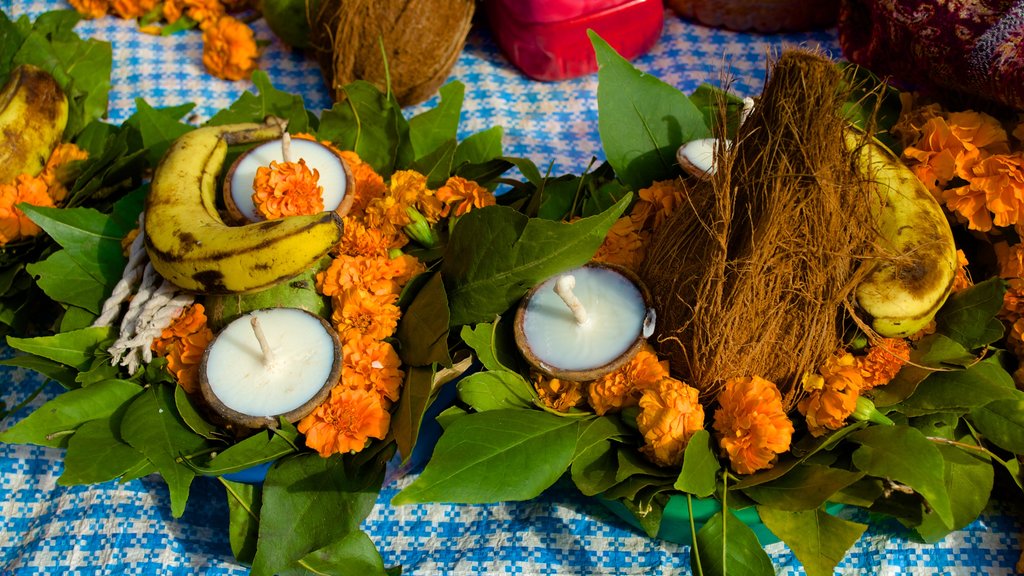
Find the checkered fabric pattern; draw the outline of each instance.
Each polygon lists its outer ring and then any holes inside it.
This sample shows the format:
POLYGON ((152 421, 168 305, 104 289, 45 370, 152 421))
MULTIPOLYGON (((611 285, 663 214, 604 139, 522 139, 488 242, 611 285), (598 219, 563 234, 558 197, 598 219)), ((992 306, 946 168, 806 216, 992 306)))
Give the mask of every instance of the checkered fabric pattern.
MULTIPOLYGON (((84 487, 59 486, 62 451, 40 447, 0 445, 0 574, 247 574, 247 569, 232 559, 227 535, 228 513, 222 487, 211 479, 197 478, 184 517, 172 518, 166 486, 157 478, 84 487)), ((409 575, 451 574, 609 575, 689 573, 689 548, 641 536, 595 501, 559 484, 534 501, 480 506, 428 505, 392 507, 387 502, 412 479, 407 475, 390 481, 364 526, 383 553, 387 565, 401 564, 409 575)), ((505 128, 505 153, 528 157, 557 174, 584 171, 593 157, 602 158, 597 128, 596 75, 547 84, 526 79, 496 49, 486 29, 476 26, 451 76, 467 85, 461 128, 463 136, 498 124, 505 128)), ((136 97, 158 107, 195 102, 193 121, 201 122, 236 99, 250 84, 215 80, 202 71, 200 33, 193 31, 162 38, 138 33, 135 23, 108 18, 79 24, 79 34, 111 41, 115 57, 108 120, 119 123, 134 111, 136 97)), ((988 575, 1011 574, 1019 553, 1020 509, 998 503, 972 524, 934 545, 917 544, 898 525, 873 523, 840 565, 839 574, 988 575)), ((780 35, 742 34, 700 27, 667 12, 663 35, 652 51, 634 62, 639 68, 689 93, 703 82, 718 83, 726 71, 734 91, 747 95, 762 89, 766 54, 790 44, 817 47, 838 58, 835 31, 780 35)), ((331 104, 315 63, 281 45, 258 20, 256 36, 269 42, 260 64, 277 88, 304 96, 308 109, 322 110, 331 104)), ((21 369, 0 368, 0 395, 8 407, 23 401, 40 382, 35 374, 21 369)), ((0 0, 0 7, 9 15, 35 17, 44 11, 68 7, 58 0, 0 0)), ((782 543, 766 547, 780 575, 804 574, 797 560, 782 543)), ((6 428, 61 390, 52 383, 24 410, 0 424, 6 428)), ((435 102, 408 110, 412 115, 435 102)))

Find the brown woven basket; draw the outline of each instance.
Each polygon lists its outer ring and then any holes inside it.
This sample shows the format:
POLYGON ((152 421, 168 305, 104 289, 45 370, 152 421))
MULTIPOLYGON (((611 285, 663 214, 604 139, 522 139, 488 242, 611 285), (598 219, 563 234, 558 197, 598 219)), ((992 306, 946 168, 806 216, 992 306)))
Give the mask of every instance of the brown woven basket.
POLYGON ((771 32, 809 30, 833 26, 836 22, 840 0, 666 0, 666 5, 681 17, 697 21, 704 25, 742 31, 771 32))

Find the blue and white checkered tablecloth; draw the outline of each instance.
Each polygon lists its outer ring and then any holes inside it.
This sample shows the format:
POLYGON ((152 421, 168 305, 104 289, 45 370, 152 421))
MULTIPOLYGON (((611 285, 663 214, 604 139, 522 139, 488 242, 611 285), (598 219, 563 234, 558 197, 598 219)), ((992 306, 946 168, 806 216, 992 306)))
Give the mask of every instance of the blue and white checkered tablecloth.
MULTIPOLYGON (((166 486, 157 478, 84 487, 58 486, 63 457, 60 450, 28 446, 0 445, 0 574, 246 574, 247 569, 233 560, 228 540, 228 514, 222 487, 212 479, 197 479, 184 517, 172 518, 166 486)), ((389 482, 364 527, 382 551, 387 565, 401 564, 410 575, 457 574, 689 574, 689 548, 640 536, 598 503, 559 485, 532 502, 471 506, 442 505, 390 506, 388 501, 411 480, 408 476, 389 482)), ((463 136, 494 125, 504 126, 506 153, 530 158, 541 167, 553 162, 553 173, 583 172, 593 157, 602 157, 597 129, 596 75, 554 83, 531 82, 515 70, 494 47, 486 29, 476 26, 451 76, 467 85, 461 128, 463 136)), ((202 71, 200 35, 194 31, 162 38, 138 33, 136 23, 107 18, 79 24, 78 33, 112 42, 114 63, 108 120, 119 123, 134 111, 136 97, 158 107, 193 102, 196 122, 207 119, 252 86, 246 83, 214 80, 202 71)), ((964 529, 933 545, 918 544, 892 524, 873 524, 838 567, 841 574, 986 575, 1011 574, 1020 551, 1021 511, 1018 504, 999 504, 964 529)), ((663 36, 651 52, 635 61, 636 66, 689 93, 702 82, 718 83, 724 65, 733 77, 732 89, 744 94, 758 93, 764 79, 766 53, 788 44, 817 46, 838 58, 836 31, 782 35, 741 34, 701 27, 667 12, 663 36)), ((257 36, 269 42, 260 64, 277 88, 304 96, 308 109, 320 110, 331 106, 316 64, 282 46, 257 20, 257 36)), ((1 368, 2 399, 9 407, 22 401, 39 383, 37 376, 23 369, 1 368)), ((0 0, 0 7, 10 16, 30 15, 68 6, 59 0, 0 0)), ((804 574, 794 557, 782 543, 767 548, 780 575, 804 574)), ((34 409, 60 391, 53 384, 29 404, 34 409)), ((25 409, 0 425, 6 428, 29 412, 25 409)))

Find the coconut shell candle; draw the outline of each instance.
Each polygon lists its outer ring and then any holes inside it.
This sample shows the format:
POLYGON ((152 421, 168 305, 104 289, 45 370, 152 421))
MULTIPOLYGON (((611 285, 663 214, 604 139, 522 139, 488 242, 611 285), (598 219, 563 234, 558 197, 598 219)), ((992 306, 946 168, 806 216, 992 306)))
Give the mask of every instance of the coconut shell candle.
POLYGON ((326 399, 331 389, 339 381, 341 370, 341 346, 335 331, 320 317, 298 308, 274 308, 254 311, 237 318, 218 333, 205 352, 200 369, 200 390, 209 407, 227 423, 245 429, 276 426, 279 416, 293 422, 298 421, 326 399))
POLYGON ((317 174, 317 183, 322 189, 323 210, 346 214, 353 200, 354 181, 350 170, 342 157, 330 148, 316 141, 290 137, 286 135, 280 139, 265 142, 241 154, 229 168, 224 185, 224 203, 231 220, 236 223, 257 222, 265 219, 257 210, 253 197, 255 180, 259 169, 275 163, 292 162, 303 162, 309 170, 317 174))
POLYGON ((654 316, 649 292, 635 274, 621 267, 597 263, 592 263, 549 279, 534 287, 524 298, 517 311, 515 321, 515 336, 518 347, 526 359, 534 368, 556 378, 579 381, 595 379, 616 369, 634 356, 653 331, 654 316))

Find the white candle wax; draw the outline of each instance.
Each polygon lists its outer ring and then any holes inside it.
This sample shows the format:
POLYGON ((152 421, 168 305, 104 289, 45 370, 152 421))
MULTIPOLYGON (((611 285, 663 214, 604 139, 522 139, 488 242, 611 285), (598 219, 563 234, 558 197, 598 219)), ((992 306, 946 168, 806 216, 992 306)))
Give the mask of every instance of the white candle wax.
POLYGON ((543 363, 561 370, 584 370, 603 366, 619 357, 631 347, 641 334, 646 311, 642 294, 634 283, 614 270, 601 267, 582 267, 566 273, 575 277, 575 286, 571 289, 586 311, 587 319, 583 324, 578 323, 572 311, 554 290, 558 277, 547 280, 535 291, 527 304, 523 317, 523 334, 533 354, 543 363))
MULTIPOLYGON (((296 138, 290 138, 290 150, 292 161, 304 160, 308 168, 319 172, 319 185, 323 187, 323 202, 325 211, 335 210, 342 202, 347 192, 347 182, 341 159, 332 151, 318 142, 296 138)), ((284 162, 281 140, 273 140, 261 144, 253 148, 240 158, 231 176, 230 187, 231 198, 238 210, 247 220, 255 222, 264 219, 257 213, 252 197, 254 190, 253 185, 257 170, 261 167, 268 167, 271 161, 284 162)))
POLYGON ((322 389, 330 375, 335 361, 334 340, 317 317, 298 309, 290 308, 276 308, 256 311, 239 317, 222 330, 210 345, 206 367, 206 375, 211 391, 228 408, 249 416, 274 416, 286 413, 301 406, 312 398, 322 389), (255 316, 272 352, 272 360, 267 363, 250 321, 255 316))

